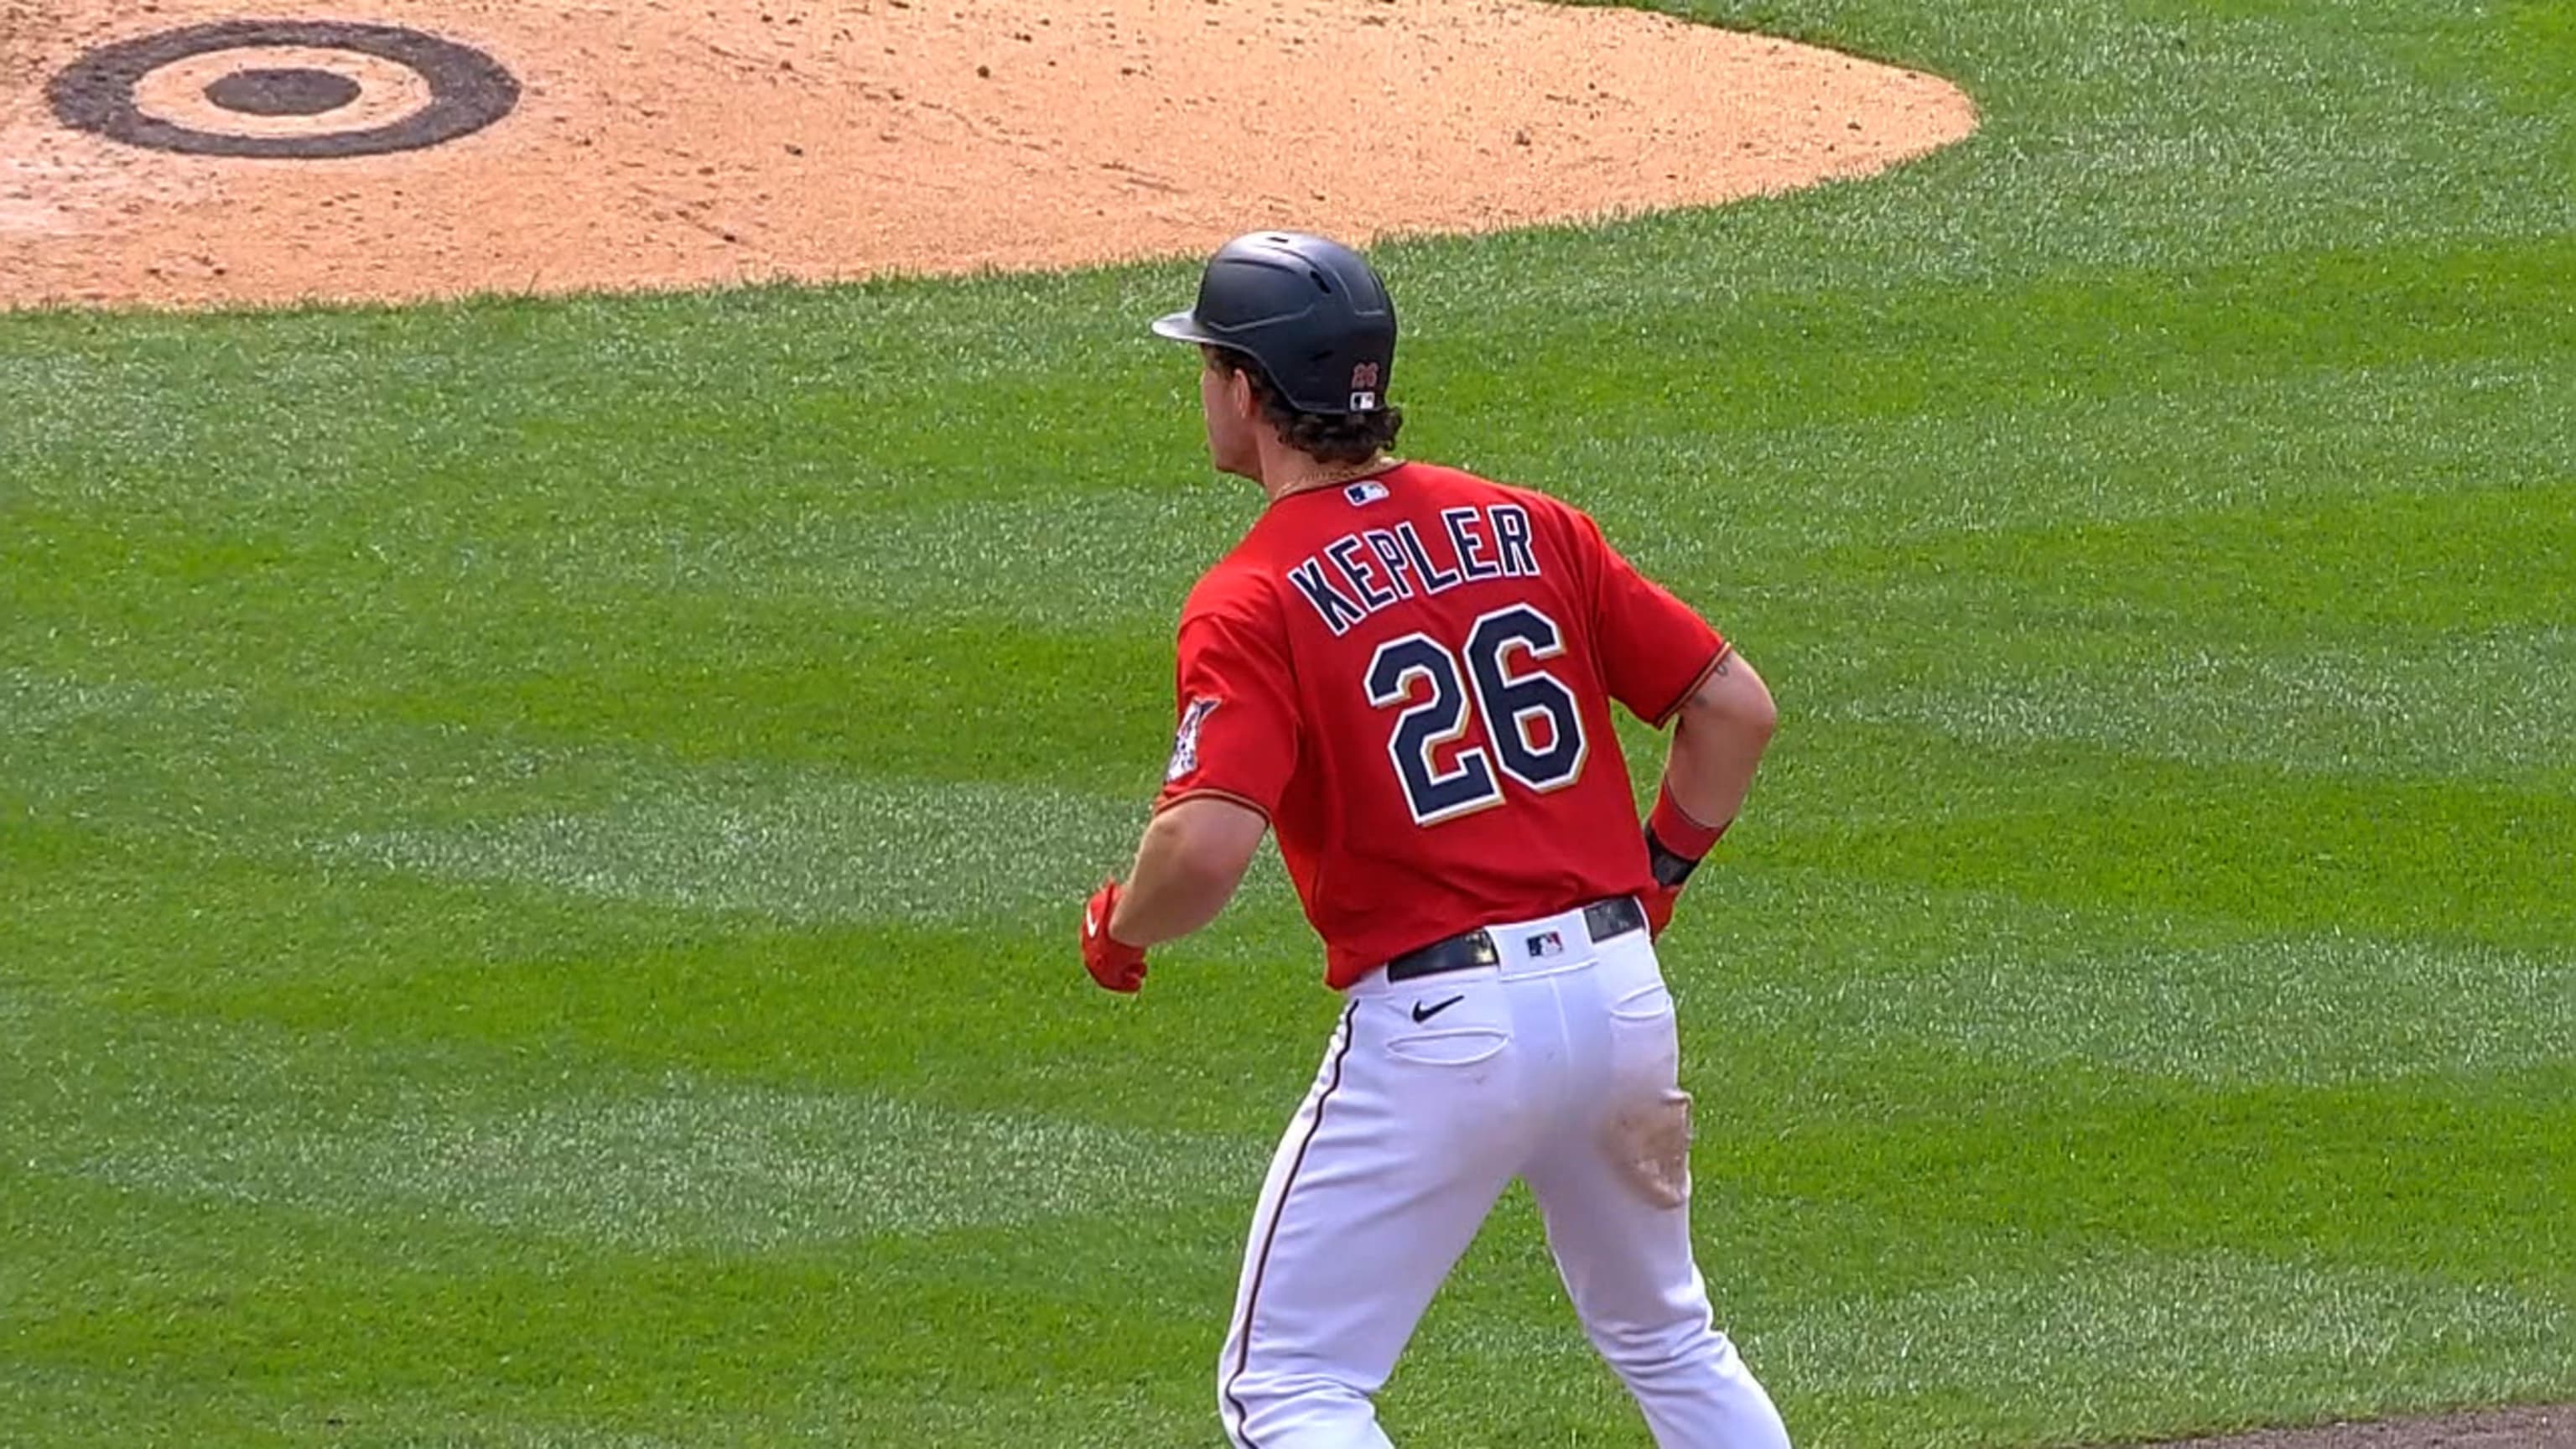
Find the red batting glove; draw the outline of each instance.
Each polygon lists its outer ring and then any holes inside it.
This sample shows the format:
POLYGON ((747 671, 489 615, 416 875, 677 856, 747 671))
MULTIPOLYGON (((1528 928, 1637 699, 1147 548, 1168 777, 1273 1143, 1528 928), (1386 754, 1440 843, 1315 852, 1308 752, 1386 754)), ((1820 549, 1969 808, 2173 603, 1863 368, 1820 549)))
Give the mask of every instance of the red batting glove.
POLYGON ((1106 882, 1086 903, 1081 946, 1084 966, 1102 988, 1122 993, 1133 993, 1139 990, 1147 971, 1145 951, 1116 940, 1109 929, 1120 890, 1115 879, 1106 882))
POLYGON ((1646 916, 1651 940, 1659 937, 1672 921, 1681 888, 1657 885, 1640 892, 1637 898, 1646 916))

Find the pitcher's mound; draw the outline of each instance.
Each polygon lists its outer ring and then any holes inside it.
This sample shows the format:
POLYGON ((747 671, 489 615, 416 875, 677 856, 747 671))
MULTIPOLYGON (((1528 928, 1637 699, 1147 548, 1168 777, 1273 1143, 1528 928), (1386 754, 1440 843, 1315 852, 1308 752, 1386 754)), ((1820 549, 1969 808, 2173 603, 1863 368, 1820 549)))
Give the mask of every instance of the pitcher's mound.
POLYGON ((245 303, 686 286, 749 280, 1051 267, 1204 251, 1239 231, 1287 224, 1364 241, 1388 231, 1460 231, 1700 204, 1868 173, 1963 137, 1974 127, 1973 105, 1946 82, 1842 55, 1625 10, 1502 0, 1101 0, 1075 8, 1022 0, 622 0, 613 4, 411 0, 389 15, 343 0, 294 0, 245 14, 238 0, 0 0, 0 302, 245 303))

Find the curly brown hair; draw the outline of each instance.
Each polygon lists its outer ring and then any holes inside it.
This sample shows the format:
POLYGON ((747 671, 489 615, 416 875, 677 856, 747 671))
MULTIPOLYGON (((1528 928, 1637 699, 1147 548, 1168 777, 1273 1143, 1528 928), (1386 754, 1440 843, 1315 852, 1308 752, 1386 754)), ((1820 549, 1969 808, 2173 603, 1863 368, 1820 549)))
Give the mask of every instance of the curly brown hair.
POLYGON ((1201 348, 1209 365, 1247 376, 1264 420, 1274 428, 1284 442, 1322 463, 1359 464, 1368 462, 1394 447, 1404 421, 1401 409, 1390 406, 1369 412, 1339 415, 1304 412, 1293 407, 1278 391, 1256 360, 1243 352, 1209 345, 1201 348))

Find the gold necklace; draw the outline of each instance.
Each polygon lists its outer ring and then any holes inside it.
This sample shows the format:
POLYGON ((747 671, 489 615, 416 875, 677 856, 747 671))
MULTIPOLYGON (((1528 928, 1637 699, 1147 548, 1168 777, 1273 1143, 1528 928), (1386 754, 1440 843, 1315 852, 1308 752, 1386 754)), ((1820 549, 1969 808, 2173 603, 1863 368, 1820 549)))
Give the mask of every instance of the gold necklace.
POLYGON ((1328 472, 1302 481, 1276 495, 1280 499, 1308 492, 1341 485, 1387 471, 1401 464, 1401 459, 1382 454, 1369 463, 1358 465, 1344 465, 1340 470, 1328 472))

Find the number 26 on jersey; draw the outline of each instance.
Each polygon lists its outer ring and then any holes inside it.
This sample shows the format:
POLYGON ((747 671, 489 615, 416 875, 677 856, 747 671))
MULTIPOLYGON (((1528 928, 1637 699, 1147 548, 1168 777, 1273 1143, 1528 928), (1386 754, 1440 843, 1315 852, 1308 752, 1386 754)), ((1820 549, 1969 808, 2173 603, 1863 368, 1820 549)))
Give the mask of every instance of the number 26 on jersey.
POLYGON ((1546 614, 1524 603, 1480 615, 1459 651, 1420 630, 1379 645, 1364 678, 1371 706, 1398 710, 1387 749, 1413 818, 1420 825, 1435 824, 1502 803, 1505 777, 1536 793, 1560 789, 1578 780, 1589 751, 1575 694, 1541 664, 1564 653, 1563 633, 1546 614), (1444 771, 1437 760, 1444 748, 1462 741, 1444 771))

